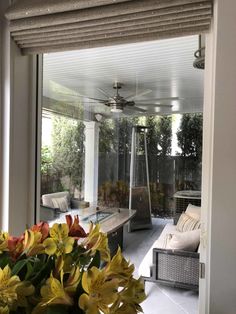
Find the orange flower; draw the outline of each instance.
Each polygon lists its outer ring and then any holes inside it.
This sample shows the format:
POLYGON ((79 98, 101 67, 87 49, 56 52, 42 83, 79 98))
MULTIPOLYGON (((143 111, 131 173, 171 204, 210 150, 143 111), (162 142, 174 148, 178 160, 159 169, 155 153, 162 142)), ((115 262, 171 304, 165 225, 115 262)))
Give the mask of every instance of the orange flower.
POLYGON ((31 230, 34 232, 40 232, 42 235, 41 242, 42 242, 48 237, 49 231, 49 226, 47 222, 43 222, 43 221, 31 227, 31 230))
POLYGON ((84 229, 80 226, 79 222, 79 218, 78 215, 75 215, 74 218, 74 223, 73 221, 73 217, 72 219, 71 215, 66 215, 66 221, 69 228, 69 233, 68 235, 73 237, 77 239, 82 238, 88 237, 87 236, 87 234, 84 229))
POLYGON ((19 237, 16 237, 10 236, 8 240, 8 247, 10 255, 13 260, 15 260, 20 256, 24 249, 24 234, 19 237))

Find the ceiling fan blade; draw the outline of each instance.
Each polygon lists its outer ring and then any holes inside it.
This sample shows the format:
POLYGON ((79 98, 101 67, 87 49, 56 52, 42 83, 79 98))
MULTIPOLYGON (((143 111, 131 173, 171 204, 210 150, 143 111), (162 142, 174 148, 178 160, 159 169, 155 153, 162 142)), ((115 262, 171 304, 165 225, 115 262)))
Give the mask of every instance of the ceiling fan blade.
POLYGON ((129 101, 135 99, 139 97, 141 97, 145 95, 150 93, 151 92, 153 91, 150 89, 148 89, 144 91, 135 95, 133 95, 129 96, 125 99, 129 101))
POLYGON ((173 105, 169 104, 150 104, 148 103, 144 104, 140 104, 136 103, 136 107, 140 107, 138 106, 143 107, 150 107, 148 106, 153 107, 164 107, 168 108, 169 107, 173 107, 173 105))
POLYGON ((114 98, 112 96, 107 93, 107 92, 100 88, 97 88, 98 91, 104 95, 109 98, 114 98))
POLYGON ((184 98, 174 97, 165 97, 161 98, 154 98, 150 99, 138 100, 138 102, 153 101, 171 101, 183 99, 184 98))
POLYGON ((72 97, 71 96, 73 97, 80 98, 84 97, 85 98, 94 100, 102 102, 106 102, 107 100, 96 98, 95 98, 88 96, 80 94, 76 95, 75 94, 63 93, 57 93, 64 96, 68 96, 72 97))
POLYGON ((125 109, 129 111, 144 112, 146 112, 146 110, 142 108, 140 108, 136 106, 126 106, 125 109))

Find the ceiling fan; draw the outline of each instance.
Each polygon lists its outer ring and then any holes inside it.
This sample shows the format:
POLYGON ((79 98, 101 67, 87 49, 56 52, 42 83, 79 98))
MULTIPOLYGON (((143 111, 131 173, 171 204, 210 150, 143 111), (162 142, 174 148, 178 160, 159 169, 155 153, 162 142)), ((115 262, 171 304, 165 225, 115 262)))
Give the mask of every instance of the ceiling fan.
POLYGON ((176 97, 158 98, 146 100, 138 100, 138 98, 143 96, 153 91, 148 89, 138 94, 129 96, 130 97, 124 97, 120 94, 119 90, 122 88, 123 84, 119 82, 115 82, 112 88, 116 90, 114 96, 110 95, 106 92, 100 88, 97 88, 98 91, 104 95, 106 99, 95 98, 83 95, 63 94, 64 95, 72 96, 77 97, 83 97, 89 99, 89 104, 95 104, 100 103, 110 108, 111 113, 122 113, 123 111, 127 112, 127 111, 131 112, 133 111, 142 113, 147 112, 148 106, 157 107, 172 107, 172 105, 159 103, 159 101, 168 101, 177 100, 180 98, 176 97), (155 102, 150 104, 149 101, 155 102))

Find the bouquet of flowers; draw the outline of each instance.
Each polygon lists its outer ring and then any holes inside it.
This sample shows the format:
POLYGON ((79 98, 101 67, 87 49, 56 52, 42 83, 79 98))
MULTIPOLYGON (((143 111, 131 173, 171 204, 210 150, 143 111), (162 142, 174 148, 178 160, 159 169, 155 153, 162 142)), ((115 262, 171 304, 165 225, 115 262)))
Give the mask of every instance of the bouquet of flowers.
POLYGON ((14 237, 4 232, 0 232, 0 314, 16 313, 51 314, 61 314, 65 313, 80 314, 134 314, 142 311, 140 303, 146 298, 142 281, 133 277, 134 266, 124 259, 119 248, 114 258, 110 257, 107 235, 100 231, 100 226, 91 224, 88 235, 80 225, 78 216, 73 217, 66 215, 66 223, 59 224, 55 223, 51 228, 44 221, 26 230, 21 237, 14 237))

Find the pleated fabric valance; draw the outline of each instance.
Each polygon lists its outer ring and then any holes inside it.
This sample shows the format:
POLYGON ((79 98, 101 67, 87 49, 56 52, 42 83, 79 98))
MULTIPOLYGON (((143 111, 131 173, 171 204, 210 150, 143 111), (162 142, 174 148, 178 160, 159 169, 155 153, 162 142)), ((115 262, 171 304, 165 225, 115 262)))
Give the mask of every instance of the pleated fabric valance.
POLYGON ((61 51, 76 49, 81 49, 120 44, 154 40, 173 37, 197 34, 206 32, 209 28, 212 16, 212 0, 98 0, 18 0, 6 11, 6 16, 10 21, 10 31, 12 36, 25 55, 30 54, 61 51))

